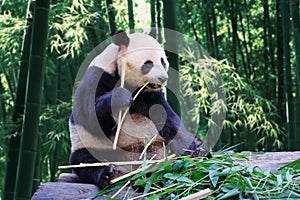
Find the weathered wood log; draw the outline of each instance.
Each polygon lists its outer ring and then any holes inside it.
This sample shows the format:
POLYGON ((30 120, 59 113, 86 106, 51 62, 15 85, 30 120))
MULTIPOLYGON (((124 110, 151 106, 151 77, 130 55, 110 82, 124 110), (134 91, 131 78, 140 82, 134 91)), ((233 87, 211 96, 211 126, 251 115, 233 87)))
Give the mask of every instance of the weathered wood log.
MULTIPOLYGON (((98 187, 96 185, 90 184, 73 183, 55 182, 50 182, 42 184, 35 193, 32 198, 32 200, 39 200, 43 199, 56 200, 62 199, 66 200, 85 199, 91 199, 100 191, 98 187)), ((96 200, 101 199, 100 197, 96 200)))
MULTIPOLYGON (((32 197, 33 200, 59 200, 63 199, 66 200, 91 199, 100 191, 98 187, 92 184, 81 184, 78 176, 74 174, 62 173, 59 178, 59 182, 51 182, 42 184, 32 197)), ((249 161, 242 159, 233 159, 237 162, 247 165, 253 164, 259 170, 269 170, 275 173, 279 168, 300 158, 300 151, 295 152, 269 152, 260 154, 258 153, 246 152, 242 152, 249 157, 249 161)), ((126 188, 114 198, 125 198, 126 199, 140 195, 131 190, 127 188, 126 188)), ((105 197, 98 197, 95 199, 99 200, 106 199, 105 197)), ((107 195, 111 197, 116 192, 112 192, 107 195)))
MULTIPOLYGON (((86 200, 93 199, 98 192, 100 192, 100 190, 96 185, 90 184, 77 183, 59 182, 49 182, 42 184, 37 190, 32 197, 32 200, 86 200)), ((139 195, 140 194, 136 193, 131 189, 125 188, 127 189, 125 189, 115 196, 115 198, 122 198, 120 199, 126 198, 124 199, 132 198, 139 195)), ((95 200, 107 200, 107 198, 103 196, 95 198, 95 200)), ((107 194, 108 196, 112 197, 116 192, 115 191, 107 194)))

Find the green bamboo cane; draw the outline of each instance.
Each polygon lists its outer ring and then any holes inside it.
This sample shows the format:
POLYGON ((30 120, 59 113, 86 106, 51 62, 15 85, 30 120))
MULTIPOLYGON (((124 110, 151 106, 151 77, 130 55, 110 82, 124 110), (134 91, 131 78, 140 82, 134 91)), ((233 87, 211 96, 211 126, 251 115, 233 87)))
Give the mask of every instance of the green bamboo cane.
POLYGON ((283 41, 284 59, 284 65, 285 71, 284 69, 285 75, 284 73, 285 85, 285 92, 286 116, 288 140, 288 146, 289 150, 293 150, 294 132, 294 128, 293 124, 295 116, 294 117, 293 104, 292 87, 291 80, 292 74, 291 76, 290 52, 290 48, 289 44, 290 40, 290 36, 289 31, 290 31, 289 22, 289 1, 283 0, 281 0, 282 20, 283 41))
POLYGON ((112 34, 116 33, 117 31, 115 20, 115 11, 113 5, 113 1, 111 0, 106 0, 106 4, 108 17, 109 21, 109 25, 111 33, 112 34))
POLYGON ((132 0, 127 0, 128 6, 128 13, 129 23, 130 33, 133 33, 134 32, 135 24, 134 19, 133 4, 132 0))
POLYGON ((155 3, 157 1, 153 0, 150 0, 150 8, 151 18, 151 22, 150 26, 151 28, 156 27, 156 17, 155 6, 156 8, 155 3))
MULTIPOLYGON (((178 46, 177 35, 173 32, 165 31, 165 38, 166 42, 165 45, 166 49, 172 50, 173 52, 168 51, 166 52, 170 65, 170 67, 175 70, 171 70, 169 74, 170 78, 168 81, 169 88, 172 88, 172 92, 170 89, 167 89, 167 99, 170 105, 176 113, 180 116, 181 116, 181 114, 179 100, 176 98, 179 97, 179 78, 178 73, 172 73, 172 71, 174 72, 178 72, 179 68, 178 59, 177 51, 178 53, 178 46)), ((174 31, 177 31, 177 25, 176 4, 177 0, 168 1, 170 0, 163 0, 163 5, 164 27, 168 29, 170 29, 174 31)))
POLYGON ((291 0, 290 3, 290 7, 292 19, 293 35, 295 50, 296 58, 295 62, 296 72, 296 92, 295 117, 295 136, 295 140, 293 140, 293 145, 294 149, 292 150, 300 150, 300 145, 299 147, 300 141, 300 30, 299 9, 299 0, 291 0))
POLYGON ((47 41, 48 25, 48 20, 50 1, 48 0, 37 0, 36 3, 34 19, 30 59, 29 66, 29 71, 26 91, 25 110, 22 132, 19 160, 17 174, 15 194, 15 199, 30 199, 32 194, 33 179, 36 155, 37 151, 38 129, 43 83, 45 59, 45 54, 47 41))
POLYGON ((13 134, 21 132, 21 127, 22 121, 18 120, 24 115, 24 107, 26 87, 27 78, 28 72, 28 67, 30 50, 32 27, 32 19, 28 13, 32 13, 34 5, 28 0, 28 7, 27 11, 26 24, 27 28, 24 33, 22 48, 21 64, 20 67, 18 79, 17 88, 14 104, 14 108, 12 117, 12 121, 16 124, 16 129, 12 131, 12 135, 9 140, 8 149, 6 159, 6 169, 4 186, 3 193, 3 199, 13 199, 14 195, 15 188, 16 174, 18 163, 19 152, 20 140, 20 134, 13 136, 13 134))

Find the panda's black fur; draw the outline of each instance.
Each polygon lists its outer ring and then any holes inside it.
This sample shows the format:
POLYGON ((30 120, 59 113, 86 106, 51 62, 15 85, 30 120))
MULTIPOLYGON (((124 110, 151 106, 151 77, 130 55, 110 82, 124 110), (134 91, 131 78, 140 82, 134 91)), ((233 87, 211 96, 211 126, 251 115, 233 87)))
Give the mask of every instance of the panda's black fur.
MULTIPOLYGON (((110 71, 100 68, 104 66, 90 66, 81 80, 76 92, 71 116, 69 121, 72 144, 72 150, 70 160, 70 164, 91 163, 106 161, 115 161, 128 160, 127 150, 134 151, 139 154, 143 149, 140 144, 136 145, 142 149, 135 150, 129 146, 124 145, 127 141, 122 141, 123 146, 113 151, 112 144, 116 130, 116 122, 113 115, 130 106, 129 113, 134 116, 143 116, 152 121, 156 128, 160 136, 160 141, 158 138, 158 146, 162 147, 164 142, 169 151, 182 155, 199 156, 211 157, 210 153, 205 148, 202 141, 196 136, 191 134, 186 130, 177 114, 173 110, 167 102, 161 89, 146 89, 141 92, 133 102, 132 98, 139 88, 126 83, 124 88, 120 88, 120 77, 116 61, 111 65, 110 71), (155 114, 151 114, 153 107, 158 109, 155 110, 155 114)), ((115 166, 107 166, 105 167, 77 168, 73 169, 83 182, 92 183, 102 188, 106 187, 111 179, 118 175, 118 171, 122 171, 115 168, 115 166)), ((114 43, 123 48, 135 41, 130 41, 125 32, 122 32, 113 38, 114 43)), ((141 132, 144 130, 136 130, 141 132)))

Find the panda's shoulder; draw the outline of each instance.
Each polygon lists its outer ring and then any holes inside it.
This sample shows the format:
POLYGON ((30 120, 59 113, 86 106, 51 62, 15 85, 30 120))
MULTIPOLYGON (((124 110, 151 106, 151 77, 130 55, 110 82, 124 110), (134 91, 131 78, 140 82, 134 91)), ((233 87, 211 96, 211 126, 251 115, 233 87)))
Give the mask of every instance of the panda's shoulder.
POLYGON ((116 70, 117 66, 117 60, 119 49, 120 48, 112 43, 111 44, 107 46, 104 50, 104 51, 99 54, 91 61, 90 66, 96 67, 110 74, 114 74, 116 70))
POLYGON ((120 78, 118 74, 117 69, 114 74, 112 74, 103 70, 104 69, 100 69, 102 72, 97 85, 96 94, 96 98, 101 96, 113 90, 120 78))

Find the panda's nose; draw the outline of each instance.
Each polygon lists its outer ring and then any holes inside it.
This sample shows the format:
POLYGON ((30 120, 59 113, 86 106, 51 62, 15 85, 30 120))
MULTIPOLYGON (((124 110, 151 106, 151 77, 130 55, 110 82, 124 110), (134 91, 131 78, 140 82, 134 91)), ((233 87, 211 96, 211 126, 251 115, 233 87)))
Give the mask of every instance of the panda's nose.
POLYGON ((158 77, 158 79, 161 83, 165 83, 168 79, 168 77, 166 76, 162 76, 158 77))

